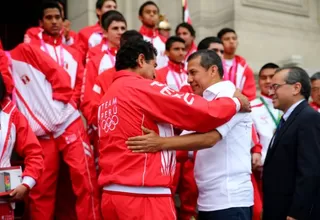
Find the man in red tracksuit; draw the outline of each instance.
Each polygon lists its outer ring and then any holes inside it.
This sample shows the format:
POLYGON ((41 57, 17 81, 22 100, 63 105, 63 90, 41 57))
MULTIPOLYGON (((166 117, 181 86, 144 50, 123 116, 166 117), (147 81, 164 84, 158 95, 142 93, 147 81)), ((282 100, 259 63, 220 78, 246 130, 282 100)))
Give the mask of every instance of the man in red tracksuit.
MULTIPOLYGON (((61 15, 63 20, 63 28, 61 29, 62 39, 62 43, 69 46, 73 45, 75 43, 77 34, 74 31, 70 30, 71 26, 71 25, 70 21, 65 18, 65 1, 63 0, 57 0, 57 2, 59 5, 61 9, 61 15)), ((40 26, 38 27, 32 27, 27 30, 24 36, 24 43, 29 43, 32 41, 39 41, 39 43, 42 38, 41 37, 41 33, 43 30, 40 26)))
POLYGON ((101 41, 103 37, 103 30, 101 26, 100 20, 103 14, 111 10, 116 10, 117 8, 117 4, 116 0, 97 0, 96 3, 96 13, 99 20, 96 24, 89 26, 85 27, 79 31, 74 47, 78 49, 81 55, 83 62, 85 62, 85 60, 88 50, 93 47, 99 44, 101 41))
POLYGON ((224 79, 233 82, 236 87, 241 90, 242 93, 250 99, 248 100, 254 100, 256 97, 256 88, 254 76, 252 69, 249 66, 247 62, 242 56, 236 55, 236 51, 238 44, 238 37, 234 29, 228 28, 222 28, 217 35, 223 43, 224 48, 224 52, 225 70, 224 79))
POLYGON ((116 71, 113 82, 103 98, 99 107, 98 118, 100 145, 99 163, 101 170, 98 181, 103 190, 101 209, 104 219, 176 219, 173 201, 170 188, 175 170, 175 152, 169 151, 162 151, 158 153, 137 155, 128 150, 125 142, 129 137, 138 135, 143 133, 141 126, 147 126, 155 130, 162 136, 173 136, 173 126, 183 129, 194 130, 201 132, 207 132, 229 120, 240 108, 239 100, 232 98, 219 99, 209 103, 199 96, 188 93, 178 93, 161 83, 154 81, 156 51, 150 43, 142 40, 129 41, 121 47, 117 54, 116 63, 116 71))
POLYGON ((320 112, 320 72, 316 72, 311 78, 311 92, 312 102, 310 104, 316 111, 320 112))
POLYGON ((9 54, 11 71, 15 87, 13 97, 19 109, 26 117, 32 129, 43 148, 44 160, 45 167, 44 172, 37 184, 30 193, 30 198, 29 207, 31 219, 53 219, 56 191, 57 177, 59 169, 59 154, 61 153, 64 161, 68 164, 72 181, 72 186, 77 198, 77 205, 76 209, 78 219, 99 219, 99 212, 98 195, 93 157, 93 152, 91 148, 76 104, 73 98, 74 94, 71 84, 71 78, 69 74, 50 57, 40 49, 29 44, 22 44, 13 49, 9 54))

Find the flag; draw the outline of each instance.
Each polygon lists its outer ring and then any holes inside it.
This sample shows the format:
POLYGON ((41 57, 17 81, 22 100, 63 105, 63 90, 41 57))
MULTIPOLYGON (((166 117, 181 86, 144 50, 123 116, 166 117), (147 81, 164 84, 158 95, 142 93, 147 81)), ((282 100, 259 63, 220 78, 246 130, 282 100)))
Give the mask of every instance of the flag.
POLYGON ((188 5, 188 1, 186 0, 182 0, 183 12, 183 21, 187 23, 192 24, 191 19, 189 12, 188 5))

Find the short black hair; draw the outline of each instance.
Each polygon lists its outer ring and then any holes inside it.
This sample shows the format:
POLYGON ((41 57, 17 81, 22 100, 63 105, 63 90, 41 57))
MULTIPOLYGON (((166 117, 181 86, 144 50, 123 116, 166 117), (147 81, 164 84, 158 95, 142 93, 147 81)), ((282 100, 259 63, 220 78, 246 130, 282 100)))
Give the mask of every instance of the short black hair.
POLYGON ((44 11, 47 9, 52 8, 57 8, 59 11, 60 15, 62 15, 62 10, 58 3, 58 2, 51 0, 47 1, 44 1, 41 5, 40 9, 39 20, 43 20, 44 15, 44 11))
POLYGON ((200 41, 197 48, 199 49, 197 50, 204 50, 209 48, 210 46, 210 44, 215 43, 222 44, 222 42, 218 37, 210 36, 212 37, 207 37, 200 41))
POLYGON ((193 27, 193 26, 188 23, 185 22, 181 23, 178 25, 177 26, 175 32, 177 36, 177 33, 180 27, 185 28, 190 32, 191 36, 196 37, 196 32, 193 27))
POLYGON ((262 66, 259 72, 259 76, 260 76, 262 71, 265 69, 278 69, 279 67, 277 64, 273 63, 269 62, 271 63, 268 63, 262 66))
POLYGON ((190 62, 190 60, 195 59, 198 57, 201 57, 200 64, 203 68, 208 69, 212 66, 215 65, 218 67, 218 71, 221 79, 222 78, 223 78, 224 73, 222 61, 215 51, 211 50, 199 50, 191 54, 187 60, 187 62, 190 62))
POLYGON ((120 42, 120 46, 124 45, 128 40, 132 41, 139 40, 143 40, 143 37, 141 33, 135 30, 128 30, 122 34, 121 37, 120 42))
POLYGON ((160 12, 160 10, 158 6, 155 2, 151 1, 148 1, 144 3, 140 6, 139 11, 139 16, 142 16, 144 8, 149 5, 152 5, 156 7, 158 11, 159 14, 160 12))
POLYGON ((288 78, 284 81, 288 84, 292 85, 298 82, 301 84, 301 89, 300 94, 307 100, 309 99, 311 92, 311 84, 309 76, 307 72, 303 69, 299 67, 282 67, 284 68, 279 68, 276 70, 276 74, 277 73, 283 70, 289 70, 287 77, 288 78))
POLYGON ((310 79, 311 81, 312 82, 318 80, 320 80, 320 72, 317 72, 313 74, 310 79))
POLYGON ((185 41, 181 38, 177 36, 172 36, 168 38, 165 45, 166 51, 169 51, 171 48, 173 43, 177 42, 181 42, 181 43, 185 44, 185 41))
POLYGON ((116 3, 117 5, 117 1, 115 0, 97 0, 96 5, 96 9, 102 9, 103 5, 106 1, 112 1, 116 3))
POLYGON ((1 71, 0 74, 0 102, 4 100, 5 97, 7 92, 6 93, 6 88, 2 75, 1 71))
POLYGON ((224 28, 220 30, 217 35, 218 38, 222 39, 222 37, 227 33, 231 33, 229 32, 236 34, 235 30, 230 28, 224 28))
POLYGON ((126 25, 126 21, 123 15, 118 11, 114 10, 111 10, 104 13, 101 18, 101 26, 102 26, 104 30, 108 30, 108 29, 110 25, 113 21, 122 22, 124 22, 126 25))
POLYGON ((144 41, 146 40, 140 40, 132 41, 128 40, 124 45, 122 45, 117 53, 115 67, 116 71, 118 71, 130 68, 134 68, 138 67, 137 60, 140 54, 143 54, 147 63, 149 61, 155 59, 156 59, 157 51, 150 42, 144 41))

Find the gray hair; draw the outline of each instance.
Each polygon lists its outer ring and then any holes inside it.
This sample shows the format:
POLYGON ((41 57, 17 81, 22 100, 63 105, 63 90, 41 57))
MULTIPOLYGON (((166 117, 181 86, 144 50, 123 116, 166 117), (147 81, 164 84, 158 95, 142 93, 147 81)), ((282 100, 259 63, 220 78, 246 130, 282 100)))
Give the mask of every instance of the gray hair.
POLYGON ((310 77, 311 82, 315 81, 316 80, 320 80, 320 72, 315 72, 317 73, 313 74, 311 78, 310 77))
POLYGON ((283 70, 289 70, 287 78, 285 81, 288 84, 292 85, 296 83, 300 83, 301 85, 301 89, 300 94, 307 100, 309 99, 311 92, 311 84, 309 76, 305 70, 299 67, 284 67, 276 70, 276 74, 277 73, 283 70))

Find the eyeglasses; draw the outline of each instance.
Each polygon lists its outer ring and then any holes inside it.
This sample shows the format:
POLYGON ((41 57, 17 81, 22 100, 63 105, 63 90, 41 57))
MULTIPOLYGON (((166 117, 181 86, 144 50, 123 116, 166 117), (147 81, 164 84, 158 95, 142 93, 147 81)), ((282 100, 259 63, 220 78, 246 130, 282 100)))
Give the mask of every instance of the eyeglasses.
POLYGON ((288 84, 289 83, 284 83, 282 84, 273 84, 270 86, 270 90, 273 91, 277 91, 280 87, 288 84))

